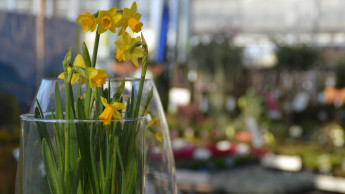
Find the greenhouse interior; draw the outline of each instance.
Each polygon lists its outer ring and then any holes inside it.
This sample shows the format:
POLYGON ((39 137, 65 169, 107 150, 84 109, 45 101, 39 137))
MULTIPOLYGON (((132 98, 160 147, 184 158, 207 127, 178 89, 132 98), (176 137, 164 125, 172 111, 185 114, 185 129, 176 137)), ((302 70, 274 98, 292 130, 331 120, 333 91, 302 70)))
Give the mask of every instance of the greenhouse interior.
MULTIPOLYGON (((21 115, 33 112, 39 99, 47 98, 41 92, 56 85, 42 89, 44 81, 57 79, 60 73, 66 71, 62 65, 69 47, 74 55, 85 52, 81 46, 84 42, 90 54, 95 53, 97 58, 96 68, 104 69, 109 79, 109 86, 104 86, 110 90, 110 78, 140 80, 145 59, 147 66, 146 78, 154 93, 149 109, 157 112, 159 119, 148 113, 149 120, 145 132, 152 140, 146 139, 148 152, 147 157, 146 180, 150 180, 151 176, 161 176, 162 187, 169 188, 163 192, 150 192, 151 185, 147 182, 145 193, 200 194, 286 194, 290 193, 319 194, 345 193, 345 17, 344 0, 121 0, 0 0, 0 194, 29 193, 19 189, 23 159, 22 152, 25 132, 21 115), (141 37, 147 48, 149 58, 139 60, 139 67, 131 60, 126 61, 118 58, 117 42, 122 40, 116 32, 107 31, 97 40, 98 30, 84 33, 84 25, 75 19, 85 12, 100 16, 101 10, 108 10, 113 7, 118 7, 118 13, 125 15, 126 7, 132 7, 135 1, 142 25, 140 34, 127 30, 132 36, 141 37), (151 167, 157 165, 158 160, 162 166, 161 171, 168 172, 160 175, 150 174, 151 167), (154 148, 150 147, 153 141, 161 145, 154 148)), ((42 164, 43 175, 47 172, 42 164)), ((46 111, 51 111, 47 104, 46 111)), ((50 193, 42 191, 36 193, 50 193)))

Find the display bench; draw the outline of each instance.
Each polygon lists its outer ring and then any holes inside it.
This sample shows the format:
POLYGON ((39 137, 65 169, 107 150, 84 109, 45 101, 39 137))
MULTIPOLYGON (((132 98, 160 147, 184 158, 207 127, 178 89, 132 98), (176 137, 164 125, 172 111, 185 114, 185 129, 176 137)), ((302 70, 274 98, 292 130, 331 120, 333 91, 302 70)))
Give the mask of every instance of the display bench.
POLYGON ((292 156, 268 154, 261 160, 261 164, 249 165, 245 165, 228 169, 208 170, 199 170, 177 169, 177 183, 180 190, 185 193, 215 193, 219 192, 232 193, 250 193, 254 194, 258 193, 293 193, 320 194, 327 192, 345 193, 345 178, 331 176, 331 175, 316 174, 310 171, 302 170, 302 162, 300 156, 292 156))
MULTIPOLYGON (((182 193, 226 193, 249 193, 253 194, 270 193, 300 193, 321 194, 322 192, 317 190, 320 189, 330 191, 329 184, 324 182, 325 179, 330 180, 329 177, 321 176, 317 176, 310 172, 289 172, 265 168, 260 165, 254 165, 250 166, 244 166, 237 168, 225 170, 209 171, 198 171, 182 169, 177 169, 177 183, 179 188, 182 193)), ((344 188, 341 184, 345 185, 345 184, 338 182, 339 186, 344 188)))

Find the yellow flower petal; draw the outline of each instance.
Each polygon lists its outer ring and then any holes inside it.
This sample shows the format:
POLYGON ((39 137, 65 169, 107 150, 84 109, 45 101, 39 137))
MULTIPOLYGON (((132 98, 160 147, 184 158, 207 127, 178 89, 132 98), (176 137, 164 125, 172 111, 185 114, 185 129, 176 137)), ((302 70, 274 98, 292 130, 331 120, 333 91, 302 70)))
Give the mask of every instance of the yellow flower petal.
POLYGON ((64 72, 63 72, 59 74, 58 77, 60 79, 64 79, 64 72))
POLYGON ((116 111, 115 110, 113 117, 113 119, 116 119, 121 120, 122 118, 122 116, 120 112, 116 111))
POLYGON ((125 104, 116 102, 114 102, 110 105, 113 107, 117 110, 121 110, 121 109, 125 108, 125 104))
POLYGON ((162 129, 160 130, 159 130, 155 133, 155 137, 160 143, 164 138, 164 134, 162 129))
POLYGON ((74 63, 73 61, 73 66, 77 66, 85 68, 85 64, 83 58, 79 53, 75 58, 74 63))
POLYGON ((73 85, 77 82, 78 82, 79 78, 80 78, 80 74, 76 73, 73 73, 71 81, 72 86, 73 85))
POLYGON ((130 55, 130 59, 135 66, 138 67, 139 66, 138 61, 138 57, 137 59, 134 55, 130 55))
POLYGON ((107 99, 101 96, 101 101, 102 103, 105 107, 112 106, 107 103, 107 99))
POLYGON ((123 53, 121 49, 119 48, 117 48, 116 53, 116 57, 119 61, 123 61, 123 53))

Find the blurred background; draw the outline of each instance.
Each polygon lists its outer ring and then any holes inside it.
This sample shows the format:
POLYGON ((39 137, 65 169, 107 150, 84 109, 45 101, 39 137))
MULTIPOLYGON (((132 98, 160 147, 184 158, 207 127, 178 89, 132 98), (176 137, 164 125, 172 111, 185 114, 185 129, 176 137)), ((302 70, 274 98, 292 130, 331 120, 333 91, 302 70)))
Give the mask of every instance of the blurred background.
MULTIPOLYGON (((308 193, 312 194, 331 193, 345 193, 345 130, 345 36, 344 13, 345 1, 340 0, 136 0, 144 25, 142 30, 149 47, 149 77, 154 79, 166 112, 177 169, 178 188, 180 193, 308 193)), ((133 0, 0 0, 0 194, 14 193, 16 169, 18 154, 15 150, 19 145, 19 115, 28 112, 34 96, 42 78, 55 77, 62 71, 62 61, 69 46, 75 52, 81 52, 81 42, 85 41, 89 48, 93 47, 94 33, 82 33, 80 25, 75 20, 78 14, 87 11, 93 13, 100 9, 107 10, 111 7, 129 7, 133 0)), ((115 62, 115 36, 109 33, 101 35, 97 67, 105 69, 110 77, 138 77, 140 70, 129 63, 115 62)))

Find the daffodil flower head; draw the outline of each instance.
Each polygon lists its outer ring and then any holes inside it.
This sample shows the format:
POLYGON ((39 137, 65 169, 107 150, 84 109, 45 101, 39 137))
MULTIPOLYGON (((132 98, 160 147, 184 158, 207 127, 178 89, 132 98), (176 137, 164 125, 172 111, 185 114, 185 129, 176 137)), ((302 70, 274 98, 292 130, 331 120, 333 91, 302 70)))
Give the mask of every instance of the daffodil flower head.
POLYGON ((125 108, 125 104, 117 102, 114 102, 110 104, 108 104, 107 99, 103 97, 101 97, 102 104, 106 107, 105 108, 101 115, 99 117, 105 125, 109 125, 112 119, 116 119, 120 120, 122 119, 121 114, 119 111, 125 108))
POLYGON ((123 17, 121 21, 121 27, 122 27, 119 33, 120 34, 124 32, 126 29, 128 25, 134 33, 136 33, 140 32, 143 25, 143 23, 139 21, 141 17, 141 14, 137 13, 137 7, 136 2, 133 2, 133 3, 130 9, 128 8, 124 8, 123 11, 123 17))
POLYGON ((95 87, 100 87, 106 82, 107 74, 106 74, 104 69, 98 69, 91 67, 89 67, 85 70, 87 70, 88 74, 89 83, 91 88, 95 87))
POLYGON ((132 38, 127 32, 123 32, 118 41, 115 41, 115 45, 117 46, 116 58, 120 61, 127 61, 131 60, 138 68, 138 58, 142 58, 144 55, 144 49, 141 47, 137 47, 136 48, 135 43, 141 41, 141 39, 139 36, 135 38, 132 38))
POLYGON ((110 9, 106 11, 107 10, 100 10, 98 16, 96 20, 98 25, 97 31, 99 35, 106 31, 109 30, 113 33, 117 32, 116 31, 116 27, 119 27, 122 16, 120 13, 117 13, 117 9, 114 7, 110 9))
POLYGON ((88 12, 87 12, 83 14, 79 14, 76 20, 78 22, 82 24, 82 31, 85 32, 89 31, 93 32, 95 30, 96 26, 96 20, 94 16, 88 12))
MULTIPOLYGON (((74 63, 73 61, 73 66, 78 66, 84 68, 85 68, 85 64, 83 59, 81 55, 79 53, 75 58, 74 63)), ((73 73, 71 80, 71 84, 73 85, 74 84, 79 80, 81 75, 78 73, 73 73)), ((59 74, 58 78, 60 79, 64 79, 64 72, 63 72, 59 74)), ((72 68, 68 66, 67 71, 70 72, 72 68)), ((86 81, 84 77, 82 81, 83 84, 87 82, 86 81)))

